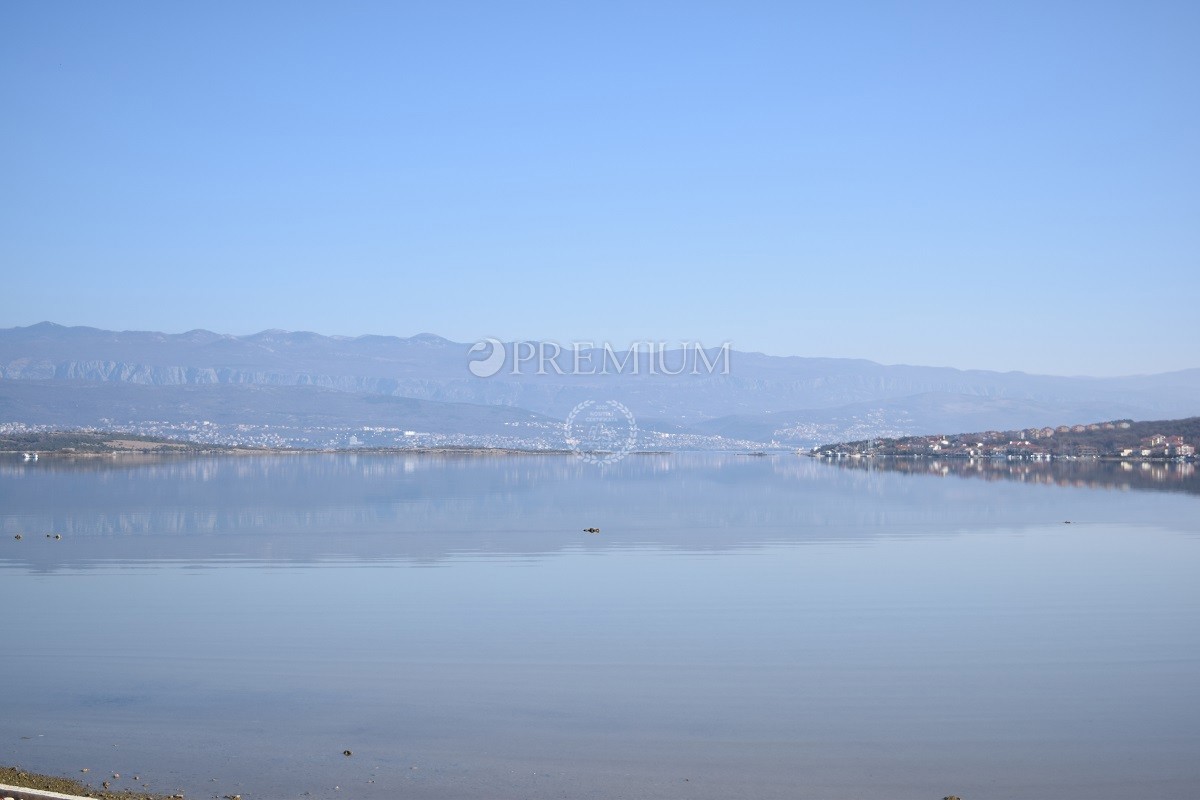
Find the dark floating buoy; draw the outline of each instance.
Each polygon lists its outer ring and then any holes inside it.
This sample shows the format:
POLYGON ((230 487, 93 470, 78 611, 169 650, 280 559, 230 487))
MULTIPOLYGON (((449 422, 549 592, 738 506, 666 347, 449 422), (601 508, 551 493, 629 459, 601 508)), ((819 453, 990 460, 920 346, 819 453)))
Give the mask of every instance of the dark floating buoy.
POLYGON ((23 538, 22 534, 17 533, 19 534, 15 534, 14 539, 17 540, 22 540, 23 538))
POLYGON ((348 749, 343 751, 343 755, 347 757, 351 756, 352 755, 352 751, 348 749))
POLYGON ((600 533, 600 528, 596 527, 583 528, 584 532, 593 533, 600 533))
POLYGON ((1069 520, 1065 520, 1063 524, 1071 524, 1073 523, 1069 520))

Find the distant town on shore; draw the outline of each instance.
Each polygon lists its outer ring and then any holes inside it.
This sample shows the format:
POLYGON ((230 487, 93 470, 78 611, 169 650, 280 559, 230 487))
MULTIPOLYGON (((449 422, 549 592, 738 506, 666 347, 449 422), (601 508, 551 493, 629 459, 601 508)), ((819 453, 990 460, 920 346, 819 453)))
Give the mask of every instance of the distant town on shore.
MULTIPOLYGON (((1010 430, 868 439, 819 445, 806 454, 833 459, 862 457, 997 459, 1039 461, 1093 459, 1113 459, 1143 461, 1195 461, 1200 437, 1200 416, 1182 419, 1150 421, 1117 420, 1090 424, 1010 430)), ((92 455, 134 452, 167 454, 210 453, 294 452, 349 449, 354 452, 446 452, 490 454, 511 453, 568 453, 562 447, 462 447, 284 448, 227 446, 173 437, 140 436, 95 430, 31 430, 22 431, 0 431, 0 452, 24 453, 27 460, 39 454, 92 455)))
POLYGON ((1151 421, 1116 420, 1096 423, 1010 430, 868 439, 821 445, 812 449, 811 455, 831 458, 860 457, 957 458, 984 458, 1038 460, 1100 458, 1109 459, 1158 460, 1195 460, 1197 445, 1200 441, 1200 416, 1182 419, 1151 421))

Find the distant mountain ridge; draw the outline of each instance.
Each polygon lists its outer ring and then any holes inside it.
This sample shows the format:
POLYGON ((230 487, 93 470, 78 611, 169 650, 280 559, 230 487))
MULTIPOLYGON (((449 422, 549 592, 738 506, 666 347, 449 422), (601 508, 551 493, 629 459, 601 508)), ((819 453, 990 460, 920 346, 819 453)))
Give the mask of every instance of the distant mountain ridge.
MULTIPOLYGON (((505 343, 505 368, 488 378, 475 377, 467 367, 480 356, 471 353, 471 344, 454 342, 434 334, 401 337, 372 335, 351 337, 271 330, 240 337, 198 329, 178 334, 106 330, 42 323, 0 330, 0 421, 30 418, 31 395, 4 397, 10 384, 70 384, 81 390, 115 383, 151 387, 211 387, 194 396, 218 407, 236 395, 248 420, 261 412, 238 387, 312 388, 342 393, 511 409, 559 421, 584 400, 618 399, 640 419, 653 420, 660 428, 798 447, 855 436, 1056 424, 1095 418, 1172 418, 1200 414, 1200 369, 1153 375, 1106 378, 1064 377, 900 365, 890 366, 854 359, 781 357, 731 350, 727 373, 650 374, 645 355, 634 357, 641 371, 572 375, 568 350, 556 362, 566 374, 513 371, 518 347, 533 348, 537 343, 505 343)), ((345 419, 362 425, 361 405, 345 419)), ((594 365, 604 355, 599 349, 587 353, 594 365)), ((434 405, 423 412, 427 421, 438 415, 434 405)), ((70 418, 69 409, 61 409, 58 418, 70 418)))

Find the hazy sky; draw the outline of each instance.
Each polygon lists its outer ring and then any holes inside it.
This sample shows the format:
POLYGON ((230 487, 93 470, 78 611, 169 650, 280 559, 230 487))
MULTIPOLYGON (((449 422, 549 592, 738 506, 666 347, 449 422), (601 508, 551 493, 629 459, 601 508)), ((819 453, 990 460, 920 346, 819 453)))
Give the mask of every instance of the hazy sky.
POLYGON ((0 328, 47 320, 109 328, 247 333, 271 327, 353 335, 435 332, 453 339, 690 340, 776 354, 865 357, 876 361, 1071 374, 1125 374, 1200 367, 1200 2, 807 3, 781 2, 67 3, 0 3, 0 328))

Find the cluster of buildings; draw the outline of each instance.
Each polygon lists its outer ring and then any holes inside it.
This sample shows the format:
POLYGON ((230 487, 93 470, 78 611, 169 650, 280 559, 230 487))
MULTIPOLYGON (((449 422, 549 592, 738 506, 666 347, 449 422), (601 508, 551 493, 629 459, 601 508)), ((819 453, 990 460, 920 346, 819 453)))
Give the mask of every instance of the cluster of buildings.
POLYGON ((879 438, 814 447, 813 455, 829 457, 868 457, 873 456, 1012 459, 1033 460, 1104 458, 1169 460, 1190 460, 1196 457, 1196 443, 1179 434, 1155 433, 1139 437, 1130 420, 1081 425, 1035 428, 1010 431, 987 431, 946 436, 942 434, 885 439, 879 438))
POLYGON ((1196 453, 1196 446, 1187 442, 1179 435, 1170 436, 1156 434, 1149 437, 1145 437, 1135 446, 1121 448, 1119 455, 1123 458, 1161 458, 1174 459, 1194 457, 1196 453))
MULTIPOLYGON (((432 432, 386 426, 342 426, 221 423, 205 420, 181 421, 148 421, 125 423, 104 420, 101 428, 105 433, 157 438, 220 447, 282 449, 354 450, 367 449, 484 449, 538 451, 559 451, 571 449, 565 437, 565 425, 545 422, 504 423, 503 431, 481 432, 432 432)), ((641 431, 635 449, 650 451, 693 450, 752 450, 762 447, 761 442, 711 435, 641 431)), ((0 434, 50 433, 63 430, 61 426, 0 423, 0 434)))

